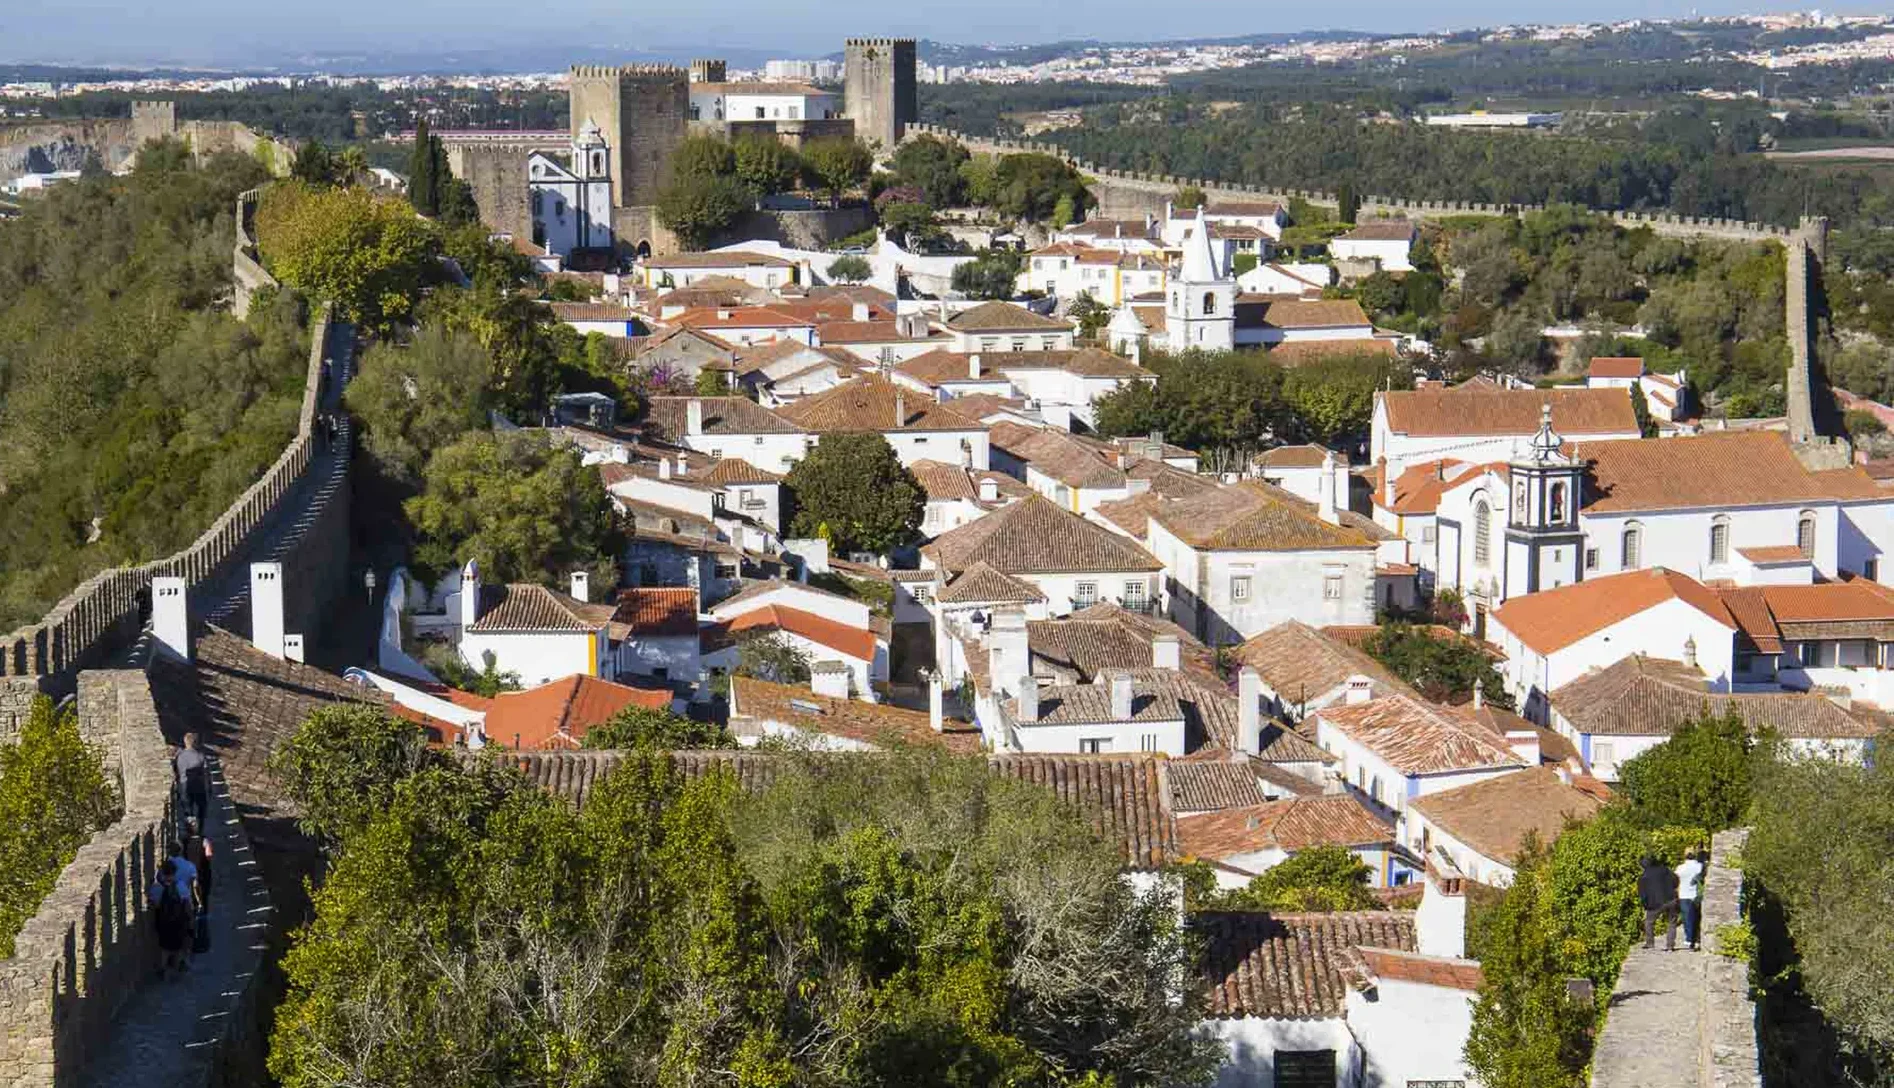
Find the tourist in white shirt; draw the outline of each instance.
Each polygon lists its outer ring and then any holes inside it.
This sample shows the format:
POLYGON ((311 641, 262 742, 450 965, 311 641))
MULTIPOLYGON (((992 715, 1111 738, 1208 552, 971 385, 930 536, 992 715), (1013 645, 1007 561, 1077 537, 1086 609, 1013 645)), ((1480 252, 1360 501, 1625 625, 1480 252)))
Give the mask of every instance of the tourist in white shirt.
POLYGON ((1684 861, 1676 868, 1678 895, 1686 941, 1692 951, 1699 949, 1701 919, 1700 898, 1701 882, 1706 867, 1703 851, 1696 851, 1686 854, 1684 861))

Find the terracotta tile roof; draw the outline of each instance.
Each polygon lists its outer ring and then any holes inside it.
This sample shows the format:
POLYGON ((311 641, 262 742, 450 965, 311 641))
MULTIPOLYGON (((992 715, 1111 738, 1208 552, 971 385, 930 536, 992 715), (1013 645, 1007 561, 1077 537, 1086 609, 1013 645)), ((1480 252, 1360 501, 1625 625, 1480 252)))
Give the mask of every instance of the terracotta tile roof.
POLYGON ((686 337, 698 340, 720 351, 734 352, 737 346, 705 330, 680 326, 674 326, 643 340, 636 354, 641 355, 675 338, 686 337))
MULTIPOLYGON (((1208 673, 1214 671, 1214 654, 1208 647, 1182 626, 1160 616, 1128 610, 1110 601, 1102 601, 1071 613, 1065 620, 1071 623, 1103 623, 1116 625, 1140 636, 1148 643, 1161 635, 1179 639, 1181 659, 1186 668, 1208 673)), ((1134 667, 1130 662, 1124 667, 1134 667)))
POLYGON ((1630 440, 1640 434, 1628 391, 1620 389, 1511 390, 1467 386, 1379 392, 1375 395, 1385 410, 1389 426, 1393 432, 1422 436, 1535 435, 1541 425, 1542 405, 1551 404, 1553 427, 1563 435, 1618 435, 1630 440))
POLYGON ((1535 652, 1547 656, 1617 623, 1625 621, 1669 600, 1680 600, 1734 631, 1739 627, 1715 592, 1688 576, 1659 567, 1590 579, 1549 590, 1509 599, 1490 617, 1535 652))
POLYGON ((731 637, 753 630, 779 630, 795 634, 859 661, 873 662, 876 655, 877 641, 873 630, 852 627, 825 617, 781 605, 771 604, 742 613, 730 619, 723 625, 731 637))
POLYGON ((1177 701, 1184 714, 1187 742, 1194 747, 1206 747, 1229 751, 1235 747, 1238 715, 1237 701, 1226 684, 1206 670, 1157 668, 1147 663, 1150 656, 1148 642, 1146 648, 1146 664, 1130 667, 1104 667, 1095 674, 1107 678, 1118 675, 1129 675, 1136 686, 1167 694, 1177 701))
POLYGON ((649 400, 646 416, 647 426, 656 426, 658 439, 679 440, 687 434, 687 405, 691 400, 702 402, 702 429, 704 434, 721 435, 793 434, 802 433, 799 427, 776 413, 740 396, 712 397, 653 397, 649 400))
POLYGON ((1257 240, 1269 237, 1266 233, 1255 227, 1244 224, 1213 224, 1209 228, 1212 237, 1225 239, 1240 240, 1257 240))
POLYGON ((1763 564, 1784 563, 1806 563, 1811 560, 1794 544, 1740 547, 1736 550, 1753 563, 1763 564))
POLYGON ((1371 811, 1349 793, 1269 801, 1257 805, 1179 817, 1179 842, 1188 855, 1222 862, 1239 855, 1278 849, 1289 852, 1325 845, 1353 847, 1393 843, 1395 837, 1392 823, 1371 811))
POLYGON ((818 334, 823 343, 832 345, 862 343, 874 343, 912 339, 903 335, 897 322, 892 317, 884 320, 857 321, 852 319, 827 321, 818 326, 818 334))
POLYGON ((1125 474, 1115 461, 1068 433, 1045 428, 1028 427, 1007 421, 994 424, 989 433, 989 444, 1068 487, 1111 490, 1125 488, 1125 474))
POLYGON ((715 461, 708 470, 695 478, 704 482, 717 485, 764 484, 779 484, 784 480, 783 476, 758 467, 739 457, 727 457, 715 461))
POLYGON ((748 268, 755 267, 793 269, 797 267, 795 262, 779 257, 742 250, 725 250, 719 251, 679 253, 667 256, 643 258, 648 267, 656 269, 748 268))
POLYGON ((1046 601, 1046 596, 1037 587, 999 571, 981 560, 954 577, 938 594, 937 598, 941 603, 958 605, 965 604, 1032 603, 1046 601))
POLYGON ((1178 859, 1175 819, 1170 808, 1165 759, 1147 756, 1110 756, 1063 754, 1008 754, 989 756, 989 767, 1014 779, 1044 786, 1087 817, 1104 840, 1120 842, 1130 865, 1139 869, 1158 868, 1178 859))
MULTIPOLYGON (((1256 456, 1253 462, 1267 468, 1319 468, 1332 453, 1324 447, 1312 443, 1301 445, 1288 445, 1276 447, 1256 456)), ((1346 468, 1347 462, 1345 456, 1337 459, 1338 467, 1346 468)))
POLYGON ((830 735, 877 747, 944 744, 954 751, 970 753, 983 749, 979 727, 963 721, 943 718, 943 731, 934 732, 927 712, 851 699, 833 698, 812 693, 806 686, 777 684, 747 677, 733 676, 731 717, 733 728, 748 723, 776 722, 814 733, 830 735))
POLYGON ((620 591, 615 621, 629 626, 632 635, 642 637, 688 637, 697 635, 699 598, 697 589, 687 588, 636 588, 620 591))
POLYGON ((1640 357, 1595 357, 1590 360, 1588 371, 1589 376, 1595 378, 1633 379, 1642 376, 1644 372, 1644 360, 1640 357))
POLYGON ((1301 366, 1333 358, 1353 358, 1367 356, 1392 359, 1398 355, 1398 342, 1378 336, 1328 340, 1288 341, 1269 346, 1265 354, 1269 361, 1288 367, 1301 366))
POLYGON ((897 302, 895 294, 867 284, 828 284, 808 286, 807 295, 811 300, 822 301, 839 298, 851 302, 863 302, 892 308, 897 302))
POLYGON ((1124 472, 1128 480, 1144 480, 1149 482, 1148 494, 1155 494, 1172 499, 1180 499, 1215 491, 1221 484, 1216 476, 1179 468, 1164 461, 1141 458, 1131 462, 1124 472))
POLYGON ((978 503, 980 482, 989 480, 993 482, 1001 501, 1026 497, 1032 491, 1013 477, 992 470, 978 470, 923 458, 906 466, 932 502, 962 500, 978 503))
POLYGON ((776 328, 780 329, 813 328, 819 323, 820 317, 797 314, 781 306, 738 306, 717 308, 709 307, 688 309, 667 319, 675 324, 700 329, 733 329, 776 328))
POLYGON ((996 332, 1029 331, 1034 332, 1073 331, 1070 323, 1054 318, 1042 316, 1015 304, 1002 301, 989 301, 963 311, 946 322, 947 327, 956 332, 996 332))
POLYGON ((989 393, 959 394, 950 400, 955 411, 972 418, 981 419, 1003 412, 1010 412, 1022 415, 1027 413, 1025 398, 1011 398, 989 393))
POLYGON ((1284 299, 1273 296, 1242 296, 1237 300, 1239 305, 1245 305, 1259 299, 1269 299, 1261 303, 1261 324, 1282 329, 1303 329, 1370 326, 1372 322, 1354 299, 1316 300, 1284 299))
POLYGON ((1190 546, 1203 549, 1249 551, 1291 551, 1374 548, 1375 540, 1358 529, 1325 522, 1297 497, 1261 481, 1243 481, 1205 494, 1164 504, 1151 511, 1152 518, 1190 546))
POLYGON ((808 584, 779 578, 748 581, 739 591, 715 603, 708 610, 720 615, 730 615, 738 611, 735 607, 779 590, 787 588, 799 593, 804 593, 855 604, 862 604, 852 598, 808 584))
POLYGON ((1061 508, 1035 494, 939 536, 921 549, 942 569, 962 571, 982 560, 1007 574, 1021 574, 1068 572, 1145 572, 1163 569, 1161 564, 1145 550, 1120 535, 1061 508))
POLYGON ((1561 780, 1553 768, 1535 767, 1412 799, 1408 807, 1489 860, 1510 866, 1530 833, 1535 835, 1547 846, 1557 838, 1569 820, 1590 818, 1603 804, 1595 797, 1561 780))
POLYGON ((1386 493, 1382 478, 1387 466, 1377 464, 1372 474, 1373 501, 1376 505, 1402 515, 1423 515, 1434 514, 1445 491, 1459 482, 1465 463, 1450 458, 1410 465, 1395 480, 1395 497, 1391 508, 1386 502, 1386 493))
POLYGON ((470 629, 479 632, 591 632, 603 627, 609 619, 609 606, 605 617, 594 620, 585 603, 537 584, 516 583, 501 587, 483 587, 483 599, 491 595, 491 604, 484 600, 486 607, 470 629))
POLYGON ((564 322, 581 321, 614 321, 627 322, 637 320, 638 316, 634 311, 622 306, 605 303, 553 302, 547 304, 557 319, 564 322))
POLYGON ((814 434, 904 431, 986 431, 985 425, 956 412, 923 393, 898 386, 879 376, 863 376, 804 398, 780 410, 782 418, 814 434))
POLYGON ((1256 667, 1264 683, 1289 705, 1318 698, 1342 686, 1353 675, 1365 675, 1375 682, 1371 692, 1377 697, 1396 693, 1417 694, 1413 689, 1368 654, 1343 640, 1325 634, 1297 621, 1288 621, 1264 631, 1241 644, 1233 652, 1235 664, 1256 667))
POLYGON ((1366 946, 1413 952, 1416 948, 1415 915, 1411 912, 1377 911, 1310 914, 1275 914, 1256 912, 1198 913, 1189 922, 1203 940, 1208 1016, 1220 1019, 1247 1017, 1294 1019, 1337 1018, 1344 1013, 1346 993, 1360 985, 1368 967, 1356 949, 1366 946))
POLYGON ((1344 239, 1363 241, 1404 241, 1413 239, 1415 231, 1414 224, 1407 220, 1376 220, 1358 224, 1354 229, 1340 236, 1344 239))
POLYGON ((1143 239, 1153 239, 1154 225, 1143 219, 1127 219, 1093 218, 1061 228, 1060 233, 1077 236, 1143 239))
POLYGON ((1398 772, 1407 776, 1524 766, 1516 754, 1493 735, 1462 718, 1410 696, 1394 694, 1358 703, 1334 703, 1316 712, 1321 721, 1342 732, 1384 760, 1398 772))
POLYGON ((1089 516, 1107 521, 1142 543, 1148 539, 1150 515, 1160 507, 1174 500, 1154 490, 1144 492, 1125 499, 1102 503, 1093 508, 1089 516))
POLYGON ((1157 722, 1184 721, 1185 714, 1181 705, 1174 696, 1151 685, 1134 682, 1130 718, 1119 718, 1112 713, 1109 683, 1043 686, 1039 690, 1039 716, 1031 722, 1020 721, 1022 729, 1034 725, 1099 724, 1125 722, 1157 722))
POLYGON ((1884 721, 1878 713, 1846 709, 1822 695, 1794 693, 1711 694, 1701 672, 1677 662, 1632 655, 1602 669, 1595 669, 1550 693, 1551 707, 1581 733, 1609 736, 1670 736, 1680 724, 1697 720, 1706 710, 1714 716, 1735 711, 1754 730, 1769 728, 1786 737, 1825 739, 1865 738, 1879 735, 1884 721))
POLYGON ((504 692, 493 698, 483 726, 492 743, 515 748, 580 747, 586 732, 626 707, 636 706, 651 709, 669 709, 674 698, 669 690, 636 688, 585 675, 572 675, 523 692, 504 692))
POLYGON ((1785 639, 1836 637, 1872 638, 1878 641, 1894 641, 1894 591, 1866 579, 1858 578, 1849 581, 1801 585, 1771 585, 1756 587, 1776 625, 1785 639), (1856 629, 1843 632, 1836 629, 1843 626, 1856 629))
POLYGON ((1203 210, 1206 215, 1213 217, 1219 216, 1238 217, 1273 217, 1282 211, 1282 205, 1272 201, 1212 201, 1207 204, 1203 210))
POLYGON ((1258 776, 1246 762, 1226 759, 1172 760, 1167 767, 1167 777, 1171 792, 1171 808, 1183 818, 1188 814, 1258 806, 1267 802, 1258 776))
POLYGON ((1483 983, 1483 973, 1478 961, 1425 956, 1419 954, 1379 948, 1363 947, 1356 949, 1372 976, 1379 981, 1398 981, 1470 992, 1476 992, 1483 983))
POLYGON ((1590 463, 1585 508, 1587 514, 1706 507, 1732 507, 1856 498, 1884 499, 1884 492, 1856 467, 1835 474, 1813 473, 1800 464, 1783 432, 1745 431, 1651 440, 1575 443, 1573 455, 1590 463))

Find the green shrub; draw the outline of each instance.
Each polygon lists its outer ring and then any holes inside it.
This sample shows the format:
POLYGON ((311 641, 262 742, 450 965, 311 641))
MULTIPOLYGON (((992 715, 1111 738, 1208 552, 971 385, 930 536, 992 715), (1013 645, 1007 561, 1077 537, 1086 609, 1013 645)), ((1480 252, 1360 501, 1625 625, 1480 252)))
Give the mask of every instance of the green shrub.
POLYGON ((73 710, 56 711, 50 698, 37 697, 15 743, 0 748, 0 958, 13 956, 15 937, 54 886, 61 871, 92 836, 109 826, 122 810, 117 785, 106 775, 100 752, 83 741, 73 710))

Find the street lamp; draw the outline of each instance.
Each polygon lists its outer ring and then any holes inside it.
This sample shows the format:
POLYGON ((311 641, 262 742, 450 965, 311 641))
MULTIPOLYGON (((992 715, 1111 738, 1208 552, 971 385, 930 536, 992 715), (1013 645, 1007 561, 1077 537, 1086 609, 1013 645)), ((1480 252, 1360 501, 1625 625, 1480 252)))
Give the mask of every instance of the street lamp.
POLYGON ((377 582, 376 574, 371 566, 365 573, 364 580, 369 604, 372 608, 375 598, 375 594, 377 582))

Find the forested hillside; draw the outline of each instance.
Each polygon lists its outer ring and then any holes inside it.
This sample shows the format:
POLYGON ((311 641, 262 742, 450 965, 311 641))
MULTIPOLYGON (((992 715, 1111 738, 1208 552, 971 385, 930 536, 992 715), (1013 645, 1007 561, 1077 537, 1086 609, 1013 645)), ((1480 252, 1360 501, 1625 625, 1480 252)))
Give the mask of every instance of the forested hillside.
POLYGON ((291 296, 263 299, 246 323, 228 314, 235 195, 263 180, 264 170, 251 158, 226 154, 195 169, 181 144, 148 146, 126 178, 87 177, 26 202, 24 215, 0 223, 0 631, 34 620, 85 577, 105 567, 155 558, 188 543, 273 461, 293 434, 305 376, 307 336, 303 307, 291 296))

